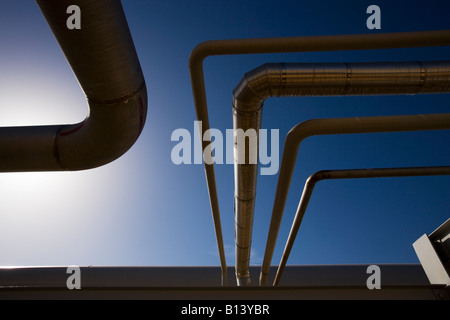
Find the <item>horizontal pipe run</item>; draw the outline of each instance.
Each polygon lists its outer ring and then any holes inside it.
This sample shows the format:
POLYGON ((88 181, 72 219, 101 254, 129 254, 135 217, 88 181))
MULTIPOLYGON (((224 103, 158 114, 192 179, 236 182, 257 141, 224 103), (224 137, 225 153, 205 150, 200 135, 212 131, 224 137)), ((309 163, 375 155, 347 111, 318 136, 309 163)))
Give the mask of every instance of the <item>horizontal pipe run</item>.
POLYGON ((269 230, 263 262, 260 275, 260 285, 265 285, 277 238, 288 194, 289 188, 301 142, 306 138, 317 135, 344 134, 391 132, 418 131, 429 130, 446 130, 450 129, 450 113, 443 114, 412 115, 394 116, 366 117, 343 118, 315 119, 305 121, 293 127, 286 137, 282 157, 269 230))
POLYGON ((250 113, 258 112, 267 98, 276 97, 320 96, 367 95, 421 94, 426 93, 450 93, 450 61, 401 61, 396 62, 316 63, 266 63, 246 73, 233 92, 233 105, 238 116, 246 111, 250 118, 250 113))
POLYGON ((426 176, 450 175, 450 166, 442 166, 440 167, 423 167, 401 168, 362 169, 348 170, 336 170, 320 171, 315 173, 308 178, 305 184, 295 217, 283 253, 273 284, 276 287, 279 283, 301 224, 304 215, 315 186, 317 182, 328 179, 349 179, 372 178, 399 177, 426 176))
POLYGON ((20 127, 0 127, 0 172, 83 170, 97 167, 113 161, 125 153, 136 141, 143 129, 147 111, 147 92, 144 78, 120 0, 81 0, 76 2, 82 13, 82 24, 80 30, 69 30, 66 24, 67 17, 66 10, 73 2, 68 0, 51 1, 47 0, 36 0, 55 37, 86 96, 89 107, 89 116, 83 121, 76 124, 20 127))
POLYGON ((450 45, 450 30, 436 30, 432 31, 405 32, 391 33, 367 34, 342 35, 320 36, 286 37, 241 39, 211 40, 203 42, 196 46, 192 51, 189 60, 189 64, 191 71, 201 67, 203 60, 210 56, 252 54, 277 53, 309 52, 330 51, 384 49, 438 46, 446 46, 450 45))
MULTIPOLYGON (((210 129, 207 105, 203 67, 203 62, 208 56, 292 52, 310 52, 327 51, 385 49, 437 46, 450 46, 450 30, 397 33, 325 36, 270 38, 225 40, 214 40, 202 42, 193 49, 189 58, 189 66, 194 103, 196 111, 197 120, 203 122, 200 131, 200 137, 204 137, 204 133, 210 129)), ((220 214, 215 177, 214 165, 204 163, 205 173, 216 237, 222 271, 222 282, 226 284, 226 263, 220 219, 220 214)), ((202 139, 202 151, 208 146, 208 139, 202 139)))

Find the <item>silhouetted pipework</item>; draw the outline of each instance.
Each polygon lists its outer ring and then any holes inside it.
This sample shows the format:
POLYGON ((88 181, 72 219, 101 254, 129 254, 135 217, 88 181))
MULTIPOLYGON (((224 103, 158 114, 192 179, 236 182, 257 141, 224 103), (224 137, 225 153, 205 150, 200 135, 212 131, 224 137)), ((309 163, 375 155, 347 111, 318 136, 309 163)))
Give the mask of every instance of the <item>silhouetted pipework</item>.
POLYGON ((147 111, 147 88, 120 0, 81 0, 76 2, 82 8, 81 29, 73 30, 67 28, 65 11, 72 3, 67 0, 52 1, 44 0, 36 0, 86 96, 89 107, 89 116, 83 121, 76 124, 20 127, 0 127, 0 172, 80 170, 94 168, 113 161, 128 151, 138 138, 144 127, 147 111))

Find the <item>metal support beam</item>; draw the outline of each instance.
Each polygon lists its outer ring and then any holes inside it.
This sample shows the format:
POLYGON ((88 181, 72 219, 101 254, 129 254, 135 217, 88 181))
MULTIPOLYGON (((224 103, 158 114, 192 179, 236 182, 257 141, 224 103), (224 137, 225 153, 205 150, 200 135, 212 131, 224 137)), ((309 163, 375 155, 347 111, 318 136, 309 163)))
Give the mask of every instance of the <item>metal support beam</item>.
MULTIPOLYGON (((66 282, 70 274, 66 273, 66 267, 38 267, 0 268, 0 300, 35 299, 41 300, 54 299, 121 299, 178 300, 187 305, 183 300, 256 300, 260 301, 269 300, 325 299, 336 300, 348 299, 353 300, 374 300, 378 299, 407 300, 411 299, 432 300, 449 299, 449 293, 445 286, 429 284, 421 266, 417 264, 379 264, 383 274, 382 290, 369 290, 366 285, 368 265, 287 266, 281 285, 277 287, 257 287, 257 267, 251 267, 254 285, 244 288, 238 287, 232 278, 228 287, 221 287, 219 279, 221 267, 138 267, 88 266, 80 266, 81 288, 77 290, 67 289, 66 282)), ((234 273, 233 267, 227 269, 229 276, 234 273)), ((176 307, 176 300, 171 303, 171 310, 176 307)), ((271 268, 271 276, 275 272, 275 268, 271 268)), ((174 309, 179 313, 179 309, 174 309)))

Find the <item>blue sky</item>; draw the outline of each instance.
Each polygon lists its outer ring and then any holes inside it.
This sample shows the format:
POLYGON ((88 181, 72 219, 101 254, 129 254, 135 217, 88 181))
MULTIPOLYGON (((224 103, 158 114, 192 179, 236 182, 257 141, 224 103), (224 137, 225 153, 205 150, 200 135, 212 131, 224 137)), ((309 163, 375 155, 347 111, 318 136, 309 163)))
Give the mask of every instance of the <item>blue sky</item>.
MULTIPOLYGON (((216 39, 352 34, 450 29, 448 17, 450 3, 443 1, 251 1, 124 0, 123 5, 148 87, 149 101, 147 122, 141 137, 128 153, 112 163, 96 169, 80 172, 24 173, 2 173, 0 179, 0 266, 67 265, 219 265, 219 261, 204 173, 203 165, 173 165, 170 151, 177 143, 170 140, 173 130, 184 128, 194 133, 195 114, 187 60, 192 49, 202 41, 216 39), (368 30, 366 8, 375 3, 381 8, 381 30, 368 30)), ((325 181, 317 184, 288 264, 398 263, 418 263, 411 244, 424 233, 429 233, 450 217, 450 177, 401 178, 325 181)), ((30 0, 0 0, 0 126, 74 123, 83 120, 88 110, 84 95, 36 4, 30 0)), ((312 137, 302 142, 272 265, 279 262, 306 177, 319 170, 382 167, 450 165, 449 131, 383 134, 368 134, 312 137)), ((204 64, 206 87, 211 128, 232 129, 232 91, 244 73, 266 62, 332 62, 412 60, 443 60, 449 57, 450 47, 433 48, 209 57, 204 64)), ((286 133, 296 124, 307 119, 320 118, 450 112, 450 95, 414 96, 272 98, 265 102, 262 128, 279 129, 281 154, 286 133)), ((256 207, 254 223, 252 264, 258 265, 262 262, 278 175, 258 177, 256 207)), ((223 232, 228 265, 234 265, 233 164, 215 165, 223 232)))

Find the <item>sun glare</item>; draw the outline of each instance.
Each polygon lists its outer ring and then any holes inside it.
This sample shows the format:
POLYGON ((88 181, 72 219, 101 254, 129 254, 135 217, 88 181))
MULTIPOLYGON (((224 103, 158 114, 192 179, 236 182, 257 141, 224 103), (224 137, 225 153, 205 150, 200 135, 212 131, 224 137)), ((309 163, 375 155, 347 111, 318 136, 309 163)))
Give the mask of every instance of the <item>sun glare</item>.
POLYGON ((82 121, 88 113, 88 108, 85 97, 68 65, 66 69, 47 70, 46 73, 36 67, 27 70, 25 66, 21 66, 19 60, 16 71, 12 72, 9 67, 1 72, 0 79, 0 95, 1 99, 0 108, 0 127, 36 125, 69 124, 76 123, 82 121))

